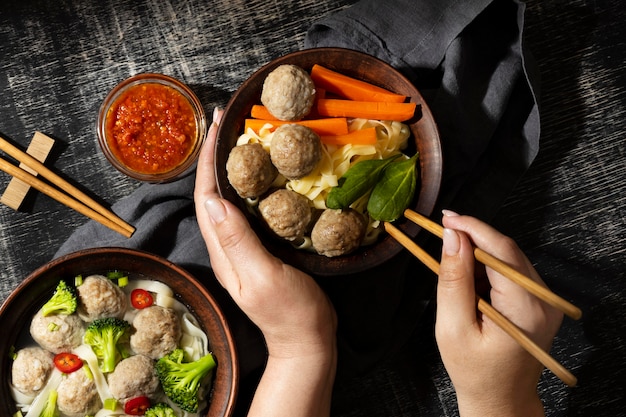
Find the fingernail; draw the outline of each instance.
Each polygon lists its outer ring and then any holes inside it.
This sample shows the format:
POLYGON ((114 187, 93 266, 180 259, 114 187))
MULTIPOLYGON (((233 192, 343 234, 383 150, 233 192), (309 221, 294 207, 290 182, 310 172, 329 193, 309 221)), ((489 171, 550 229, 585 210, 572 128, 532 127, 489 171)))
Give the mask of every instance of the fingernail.
POLYGON ((442 209, 442 214, 447 217, 454 217, 459 216, 459 214, 451 210, 445 209, 443 211, 442 209))
POLYGON ((443 250, 446 255, 451 256, 458 254, 460 247, 460 240, 457 232, 451 229, 444 228, 443 235, 443 250))
POLYGON ((213 123, 215 123, 215 125, 219 125, 219 117, 220 107, 216 106, 214 109, 212 119, 213 123))
POLYGON ((215 223, 220 223, 225 220, 226 216, 226 212, 224 204, 217 198, 209 198, 205 203, 205 208, 207 212, 211 218, 215 223))

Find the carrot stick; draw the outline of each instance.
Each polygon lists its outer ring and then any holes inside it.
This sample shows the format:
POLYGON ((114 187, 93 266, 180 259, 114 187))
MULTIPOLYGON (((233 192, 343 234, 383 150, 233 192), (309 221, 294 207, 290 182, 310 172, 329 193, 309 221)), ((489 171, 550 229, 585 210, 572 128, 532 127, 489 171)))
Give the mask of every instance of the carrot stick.
POLYGON ((347 144, 362 145, 372 145, 376 144, 377 138, 376 128, 372 127, 373 128, 368 128, 356 130, 344 135, 325 135, 321 136, 322 143, 329 145, 343 146, 347 144))
POLYGON ((272 124, 270 131, 274 131, 279 126, 284 124, 297 123, 309 127, 319 135, 322 136, 326 135, 328 136, 343 135, 348 133, 348 124, 346 118, 334 118, 312 119, 302 120, 293 122, 289 121, 269 120, 246 118, 244 128, 246 131, 250 128, 257 133, 258 133, 261 128, 267 124, 272 124))
POLYGON ((256 119, 273 120, 278 120, 266 107, 260 104, 256 104, 252 106, 251 111, 251 117, 256 119))
POLYGON ((380 87, 336 72, 316 64, 312 68, 310 75, 317 88, 321 88, 333 93, 349 99, 361 101, 398 102, 405 102, 406 96, 394 93, 380 87))
POLYGON ((416 103, 397 103, 383 102, 361 101, 330 99, 318 100, 317 107, 317 111, 321 116, 332 117, 364 118, 369 119, 383 120, 406 121, 414 116, 416 107, 416 103))

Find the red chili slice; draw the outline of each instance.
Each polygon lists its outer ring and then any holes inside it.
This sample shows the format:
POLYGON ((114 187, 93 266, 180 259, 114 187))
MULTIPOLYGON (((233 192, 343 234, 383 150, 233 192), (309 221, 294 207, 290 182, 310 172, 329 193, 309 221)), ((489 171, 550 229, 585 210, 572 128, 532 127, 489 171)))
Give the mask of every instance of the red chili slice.
POLYGON ((147 291, 143 289, 134 289, 131 293, 131 298, 130 296, 132 306, 137 309, 142 309, 148 307, 152 305, 154 301, 152 295, 147 291))
POLYGON ((62 372, 68 374, 73 372, 79 369, 83 366, 83 362, 77 355, 67 352, 62 352, 54 356, 54 363, 57 369, 62 372))
POLYGON ((150 407, 150 401, 148 397, 144 396, 132 398, 127 401, 124 408, 124 413, 131 415, 144 415, 146 410, 150 407))

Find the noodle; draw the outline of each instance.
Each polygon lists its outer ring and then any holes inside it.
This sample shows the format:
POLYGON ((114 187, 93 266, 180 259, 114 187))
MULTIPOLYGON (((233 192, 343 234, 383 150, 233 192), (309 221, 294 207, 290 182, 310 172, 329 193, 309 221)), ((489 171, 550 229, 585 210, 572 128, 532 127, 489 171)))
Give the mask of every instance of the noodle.
MULTIPOLYGON (((349 124, 349 132, 374 127, 377 132, 377 143, 373 145, 355 145, 349 144, 341 146, 327 145, 323 144, 321 160, 313 171, 305 177, 289 181, 279 174, 273 185, 277 188, 284 187, 307 197, 310 201, 311 206, 320 210, 326 209, 326 198, 331 189, 337 186, 340 178, 357 162, 372 159, 383 159, 400 154, 407 146, 407 142, 410 135, 409 127, 401 122, 360 119, 352 119, 349 124)), ((241 145, 251 143, 260 143, 268 153, 270 148, 273 135, 271 131, 272 125, 268 123, 257 133, 250 128, 238 138, 236 145, 241 145)), ((380 232, 380 222, 374 220, 367 216, 369 222, 363 245, 374 243, 380 232)), ((365 195, 352 204, 351 208, 365 215, 369 195, 365 195)), ((298 246, 297 249, 310 249, 310 241, 298 246)), ((255 200, 246 202, 250 206, 259 202, 255 200)))
POLYGON ((39 417, 45 408, 49 395, 52 390, 56 390, 61 382, 63 375, 60 371, 54 368, 45 386, 40 392, 33 400, 32 404, 26 406, 28 407, 27 411, 23 406, 22 411, 26 411, 25 417, 39 417))
POLYGON ((98 360, 92 349, 89 345, 83 344, 74 349, 73 353, 77 355, 86 362, 86 364, 89 368, 93 376, 93 380, 96 386, 99 395, 102 401, 112 397, 105 375, 103 374, 98 365, 98 360))

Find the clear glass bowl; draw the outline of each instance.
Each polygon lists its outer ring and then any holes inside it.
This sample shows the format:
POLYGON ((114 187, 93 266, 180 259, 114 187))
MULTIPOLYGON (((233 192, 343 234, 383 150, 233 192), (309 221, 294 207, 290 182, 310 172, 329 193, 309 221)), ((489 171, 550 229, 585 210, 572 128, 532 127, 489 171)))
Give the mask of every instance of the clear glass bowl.
MULTIPOLYGON (((206 137, 208 126, 206 116, 200 101, 189 87, 172 77, 154 73, 142 73, 129 78, 118 84, 106 97, 99 110, 97 124, 98 142, 107 160, 118 170, 128 176, 137 180, 154 183, 170 182, 180 177, 193 167, 206 137), (125 151, 138 153, 130 157, 156 161, 164 155, 163 147, 181 145, 170 139, 166 144, 162 138, 154 139, 153 143, 146 138, 136 141, 133 137, 132 141, 125 140, 120 148, 118 140, 111 128, 110 117, 116 117, 120 103, 142 87, 152 87, 171 98, 181 99, 190 106, 195 122, 195 132, 188 147, 181 160, 167 167, 157 169, 137 168, 131 159, 126 159, 125 151), (136 151, 137 146, 141 147, 142 151, 136 151), (151 84, 155 86, 145 86, 151 84)), ((139 134, 144 130, 157 128, 163 131, 170 131, 171 123, 175 123, 181 118, 168 116, 165 111, 159 116, 144 117, 145 107, 152 113, 161 111, 164 109, 152 107, 153 101, 143 99, 143 109, 126 106, 124 113, 134 130, 133 134, 139 134)), ((169 110, 177 111, 175 107, 169 110)), ((134 102, 140 103, 141 99, 134 102)), ((161 162, 168 159, 160 159, 161 162)))

